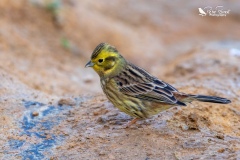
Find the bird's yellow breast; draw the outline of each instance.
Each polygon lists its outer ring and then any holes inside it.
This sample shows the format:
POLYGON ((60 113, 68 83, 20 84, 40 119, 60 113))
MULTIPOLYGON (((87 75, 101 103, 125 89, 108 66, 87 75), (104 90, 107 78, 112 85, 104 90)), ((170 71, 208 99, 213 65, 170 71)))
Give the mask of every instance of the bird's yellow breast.
POLYGON ((153 102, 148 101, 139 99, 132 96, 126 95, 120 92, 117 84, 115 80, 113 79, 101 79, 101 85, 104 92, 111 103, 121 111, 131 116, 139 118, 148 118, 149 116, 157 114, 162 111, 169 109, 171 106, 169 105, 153 102))

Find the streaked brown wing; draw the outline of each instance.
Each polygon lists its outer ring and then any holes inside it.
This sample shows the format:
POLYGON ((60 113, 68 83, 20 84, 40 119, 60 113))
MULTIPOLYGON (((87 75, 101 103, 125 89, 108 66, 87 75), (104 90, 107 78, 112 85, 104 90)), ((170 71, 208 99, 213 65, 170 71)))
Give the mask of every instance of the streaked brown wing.
POLYGON ((179 92, 175 88, 168 84, 152 76, 146 71, 134 65, 129 63, 129 66, 117 76, 115 77, 115 81, 116 81, 119 88, 119 91, 123 93, 124 94, 135 97, 140 99, 149 101, 160 102, 170 104, 185 105, 185 104, 177 100, 175 96, 174 96, 172 92, 179 92))
POLYGON ((172 92, 168 90, 168 86, 165 87, 159 86, 153 83, 140 83, 138 84, 134 84, 129 86, 125 86, 119 87, 119 91, 127 95, 135 97, 140 99, 149 101, 160 102, 170 104, 178 104, 178 101, 174 96, 172 92))

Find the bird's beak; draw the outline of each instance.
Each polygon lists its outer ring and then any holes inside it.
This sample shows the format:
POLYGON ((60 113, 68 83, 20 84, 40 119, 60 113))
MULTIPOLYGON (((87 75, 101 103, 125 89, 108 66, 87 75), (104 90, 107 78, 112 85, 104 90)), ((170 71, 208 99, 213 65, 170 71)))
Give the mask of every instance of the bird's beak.
POLYGON ((90 60, 85 66, 85 68, 89 67, 93 67, 94 66, 94 62, 93 64, 90 60))

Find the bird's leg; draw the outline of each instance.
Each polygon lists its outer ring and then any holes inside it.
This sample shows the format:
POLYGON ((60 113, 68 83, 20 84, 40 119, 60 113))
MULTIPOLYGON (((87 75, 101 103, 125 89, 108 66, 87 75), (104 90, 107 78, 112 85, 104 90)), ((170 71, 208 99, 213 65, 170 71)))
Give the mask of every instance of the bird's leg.
POLYGON ((134 119, 127 123, 126 128, 128 128, 132 125, 136 123, 139 119, 140 118, 134 118, 134 119))

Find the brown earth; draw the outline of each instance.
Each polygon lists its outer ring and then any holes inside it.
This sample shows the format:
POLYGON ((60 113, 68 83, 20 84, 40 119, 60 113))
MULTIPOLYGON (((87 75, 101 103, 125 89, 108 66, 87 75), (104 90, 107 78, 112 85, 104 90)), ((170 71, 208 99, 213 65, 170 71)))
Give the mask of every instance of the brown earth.
POLYGON ((86 0, 64 0, 58 4, 59 0, 7 0, 0 0, 0 7, 0 136, 0 159, 7 159, 149 159, 240 159, 240 34, 239 30, 240 22, 239 4, 237 0, 229 1, 200 2, 194 1, 139 1, 133 0, 90 2, 86 0), (226 105, 194 102, 186 107, 174 107, 149 119, 141 121, 127 129, 123 126, 132 119, 112 106, 102 93, 97 74, 90 69, 85 69, 84 65, 88 61, 92 51, 99 42, 107 42, 117 47, 120 52, 130 61, 144 68, 154 75, 171 84, 183 92, 222 96, 231 99, 232 103, 226 105), (232 11, 225 17, 198 16, 198 7, 222 5, 224 9, 232 11))

